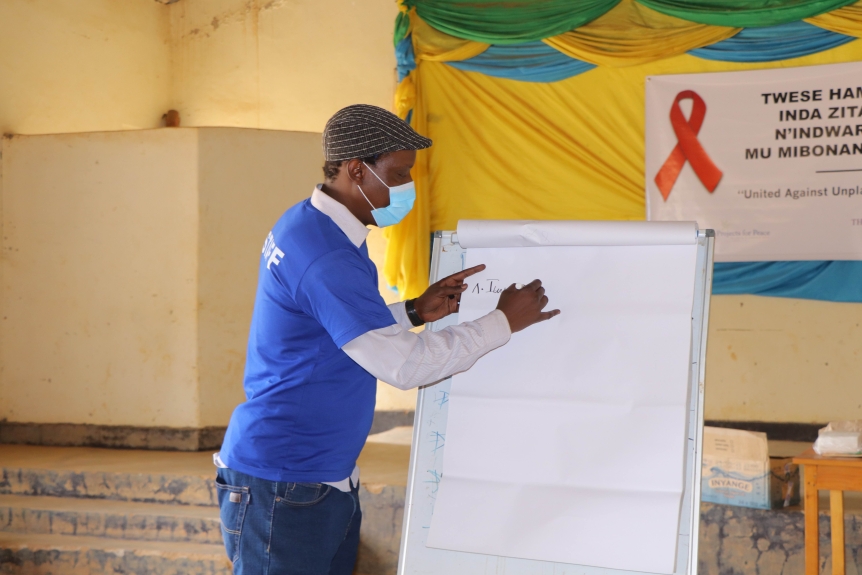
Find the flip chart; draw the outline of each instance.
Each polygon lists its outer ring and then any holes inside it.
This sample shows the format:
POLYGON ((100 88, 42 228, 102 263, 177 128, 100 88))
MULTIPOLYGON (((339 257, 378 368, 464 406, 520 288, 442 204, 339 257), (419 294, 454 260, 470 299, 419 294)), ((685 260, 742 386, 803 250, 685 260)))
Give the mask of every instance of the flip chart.
POLYGON ((548 309, 561 308, 562 315, 513 335, 509 343, 485 356, 470 370, 452 378, 445 460, 427 542, 430 547, 494 555, 659 573, 674 573, 684 473, 692 311, 696 254, 696 226, 692 223, 661 224, 619 222, 615 235, 589 222, 461 222, 457 233, 462 246, 467 248, 465 267, 486 263, 487 270, 470 278, 460 306, 459 321, 470 321, 495 310, 500 292, 512 283, 524 284, 541 278, 551 302, 548 309))

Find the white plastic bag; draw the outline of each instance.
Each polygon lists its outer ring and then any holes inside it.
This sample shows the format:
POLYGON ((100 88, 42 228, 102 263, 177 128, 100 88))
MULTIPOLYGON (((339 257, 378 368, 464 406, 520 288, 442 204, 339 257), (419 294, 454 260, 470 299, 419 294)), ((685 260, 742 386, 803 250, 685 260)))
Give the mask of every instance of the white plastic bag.
POLYGON ((826 427, 819 430, 818 438, 815 442, 814 449, 817 454, 824 455, 862 456, 862 420, 830 422, 826 427))

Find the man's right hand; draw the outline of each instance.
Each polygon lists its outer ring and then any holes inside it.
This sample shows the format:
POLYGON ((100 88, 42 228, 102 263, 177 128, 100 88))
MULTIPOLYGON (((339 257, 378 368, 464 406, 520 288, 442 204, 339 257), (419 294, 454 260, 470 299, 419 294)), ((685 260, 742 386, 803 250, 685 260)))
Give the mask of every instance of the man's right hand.
POLYGON ((513 284, 503 291, 500 296, 497 308, 504 313, 509 323, 511 332, 514 333, 520 331, 533 324, 550 319, 560 313, 558 309, 546 312, 541 311, 548 305, 548 298, 540 280, 537 279, 519 289, 513 284))

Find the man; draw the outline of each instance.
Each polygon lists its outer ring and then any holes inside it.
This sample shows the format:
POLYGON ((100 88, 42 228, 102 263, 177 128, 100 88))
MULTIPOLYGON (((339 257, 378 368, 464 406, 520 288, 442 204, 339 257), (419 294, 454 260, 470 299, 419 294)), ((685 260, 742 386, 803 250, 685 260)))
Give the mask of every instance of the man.
POLYGON ((358 495, 359 471, 356 462, 373 421, 377 378, 404 390, 429 384, 470 368, 481 356, 506 343, 512 333, 558 314, 558 310, 542 312, 548 301, 538 279, 518 290, 512 285, 501 294, 497 310, 477 320, 433 332, 412 333, 409 329, 456 312, 466 278, 485 268, 480 265, 434 283, 421 297, 387 307, 378 292, 376 268, 369 258, 365 241, 369 224, 381 227, 396 224, 412 209, 415 193, 410 174, 417 152, 432 144, 392 113, 367 104, 343 108, 328 121, 323 135, 325 183, 316 187, 310 198, 292 207, 278 221, 265 241, 249 341, 244 385, 247 398, 233 413, 221 451, 215 458, 218 467, 217 488, 224 542, 236 575, 351 575, 356 558, 361 518, 358 495))

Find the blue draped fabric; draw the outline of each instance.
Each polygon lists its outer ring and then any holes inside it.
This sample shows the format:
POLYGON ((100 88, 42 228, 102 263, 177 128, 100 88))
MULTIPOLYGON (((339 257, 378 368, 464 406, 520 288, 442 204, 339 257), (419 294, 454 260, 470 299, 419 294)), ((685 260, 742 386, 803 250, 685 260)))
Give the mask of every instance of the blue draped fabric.
POLYGON ((398 42, 395 48, 396 61, 398 78, 399 83, 413 70, 416 68, 415 58, 411 35, 407 35, 406 37, 398 42))
POLYGON ((862 302, 862 261, 784 261, 780 262, 760 262, 716 263, 714 267, 713 286, 713 295, 731 295, 748 294, 839 302, 862 302))
POLYGON ((823 29, 805 22, 797 22, 762 28, 747 28, 730 38, 709 46, 692 50, 687 53, 700 58, 733 62, 767 62, 795 58, 831 49, 851 41, 856 38, 823 29))
MULTIPOLYGON (((862 261, 786 261, 769 262, 717 263, 714 269, 713 295, 748 294, 839 302, 862 302, 862 261)), ((735 62, 763 62, 790 59, 834 48, 856 38, 828 31, 803 22, 797 22, 770 27, 745 29, 731 38, 706 47, 691 50, 689 54, 706 59, 735 62)), ((446 63, 460 70, 482 73, 491 76, 521 81, 546 83, 560 81, 593 69, 595 65, 571 58, 540 41, 513 45, 492 45, 484 52, 467 60, 446 63)), ((399 82, 416 67, 412 40, 409 35, 396 46, 399 82)))
POLYGON ((595 68, 595 65, 571 58, 542 42, 538 41, 521 44, 509 45, 492 45, 486 51, 468 60, 448 62, 451 66, 464 71, 479 72, 487 75, 521 81, 546 83, 560 81, 595 68))
MULTIPOLYGON (((764 62, 796 58, 836 47, 851 41, 856 38, 822 29, 804 22, 796 22, 772 27, 744 29, 733 37, 709 46, 689 51, 691 55, 706 59, 736 62, 764 62)), ((594 65, 572 58, 541 42, 532 42, 523 44, 490 46, 485 52, 464 61, 446 62, 457 69, 520 81, 537 82, 553 82, 562 80, 593 69, 594 65)), ((412 45, 407 45, 402 48, 400 43, 396 51, 399 64, 399 77, 402 77, 402 69, 408 71, 414 68, 412 45)))

